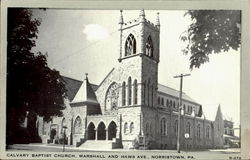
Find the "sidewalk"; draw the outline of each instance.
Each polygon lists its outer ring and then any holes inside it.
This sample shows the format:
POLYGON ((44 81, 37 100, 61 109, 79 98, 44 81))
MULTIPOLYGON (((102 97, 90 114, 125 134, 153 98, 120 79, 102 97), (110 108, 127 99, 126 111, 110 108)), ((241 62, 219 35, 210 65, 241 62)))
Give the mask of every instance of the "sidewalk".
MULTIPOLYGON (((63 145, 61 144, 48 144, 36 143, 32 143, 30 144, 16 144, 10 145, 8 150, 30 150, 34 151, 39 150, 51 150, 49 149, 56 151, 62 151, 63 145)), ((176 153, 176 150, 143 150, 125 149, 120 148, 118 149, 104 149, 106 150, 100 149, 92 149, 77 147, 69 145, 65 145, 65 150, 70 151, 76 151, 74 152, 83 151, 90 151, 95 152, 104 151, 110 151, 127 152, 127 151, 132 152, 144 151, 155 152, 176 153)), ((189 151, 182 150, 183 153, 207 152, 222 153, 240 153, 240 148, 229 148, 227 149, 215 149, 197 150, 187 150, 189 151)))

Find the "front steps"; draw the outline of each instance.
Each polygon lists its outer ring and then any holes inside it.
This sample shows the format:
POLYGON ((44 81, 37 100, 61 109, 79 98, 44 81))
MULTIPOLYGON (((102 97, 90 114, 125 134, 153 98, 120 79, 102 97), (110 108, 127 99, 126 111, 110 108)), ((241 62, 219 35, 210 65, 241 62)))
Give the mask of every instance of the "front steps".
POLYGON ((115 139, 111 140, 88 140, 84 142, 84 143, 79 146, 79 148, 81 148, 89 150, 105 150, 117 148, 122 148, 119 142, 115 139))

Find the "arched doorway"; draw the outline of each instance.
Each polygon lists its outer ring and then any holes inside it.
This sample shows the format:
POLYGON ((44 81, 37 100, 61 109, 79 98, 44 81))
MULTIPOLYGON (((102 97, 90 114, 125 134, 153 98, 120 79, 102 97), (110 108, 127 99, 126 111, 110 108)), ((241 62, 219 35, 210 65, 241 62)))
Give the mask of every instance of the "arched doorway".
POLYGON ((97 135, 97 139, 100 140, 105 140, 106 138, 106 132, 105 128, 106 128, 104 123, 102 122, 98 125, 97 132, 98 132, 97 135))
POLYGON ((52 143, 55 138, 56 134, 57 134, 56 129, 52 129, 50 133, 50 139, 52 143))
POLYGON ((88 126, 88 140, 95 140, 95 127, 93 123, 91 122, 88 126))
POLYGON ((108 129, 108 140, 113 140, 111 139, 116 138, 117 126, 115 122, 113 121, 109 124, 108 129))

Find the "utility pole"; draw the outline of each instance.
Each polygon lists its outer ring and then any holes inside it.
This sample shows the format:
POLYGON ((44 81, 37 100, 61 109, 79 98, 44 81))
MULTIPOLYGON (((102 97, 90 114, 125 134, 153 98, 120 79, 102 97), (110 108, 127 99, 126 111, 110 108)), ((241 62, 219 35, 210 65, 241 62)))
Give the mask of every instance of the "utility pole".
POLYGON ((178 128, 177 143, 177 152, 180 153, 180 135, 181 137, 180 133, 181 134, 180 129, 181 121, 180 123, 181 119, 182 101, 182 89, 183 81, 183 77, 192 75, 190 74, 182 74, 174 76, 174 78, 180 78, 180 85, 179 100, 179 107, 178 122, 178 128))

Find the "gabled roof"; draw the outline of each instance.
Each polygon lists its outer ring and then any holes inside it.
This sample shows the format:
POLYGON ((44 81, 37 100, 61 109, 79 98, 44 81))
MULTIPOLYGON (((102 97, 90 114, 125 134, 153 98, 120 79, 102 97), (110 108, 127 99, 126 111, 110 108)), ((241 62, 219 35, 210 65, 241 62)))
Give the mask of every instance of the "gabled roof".
POLYGON ((102 81, 99 85, 100 87, 102 84, 109 76, 114 70, 116 68, 112 68, 111 70, 102 81))
MULTIPOLYGON (((160 84, 158 84, 158 92, 162 92, 163 94, 167 94, 171 96, 177 97, 178 99, 180 92, 174 89, 164 85, 160 84)), ((192 102, 198 104, 197 102, 190 97, 184 92, 182 92, 182 99, 184 99, 184 100, 192 102)))
MULTIPOLYGON (((71 103, 72 102, 74 98, 74 102, 80 100, 79 96, 80 97, 86 96, 86 93, 83 92, 84 88, 83 88, 85 85, 85 89, 88 90, 89 101, 90 100, 92 100, 97 103, 95 93, 94 93, 98 88, 100 86, 93 84, 89 83, 89 81, 87 81, 87 87, 85 84, 83 87, 83 81, 73 79, 68 77, 62 76, 63 80, 65 81, 67 92, 68 97, 71 103)), ((162 94, 167 94, 171 96, 178 97, 179 97, 179 91, 176 90, 167 86, 160 84, 158 84, 158 91, 164 93, 162 94)), ((198 104, 197 102, 190 97, 185 93, 183 91, 183 98, 184 100, 192 102, 198 104)), ((115 69, 113 68, 104 79, 115 69)))
MULTIPOLYGON (((82 87, 83 81, 73 79, 68 77, 62 76, 63 79, 65 83, 65 86, 67 90, 67 93, 68 99, 71 101, 69 102, 73 101, 73 100, 80 89, 81 85, 82 87)), ((88 83, 88 91, 92 92, 96 91, 99 86, 94 84, 88 83)), ((93 94, 90 96, 93 97, 93 94)))
POLYGON ((69 100, 72 101, 80 87, 82 83, 82 81, 76 80, 68 77, 62 76, 63 79, 65 83, 65 86, 67 90, 67 95, 69 100))

